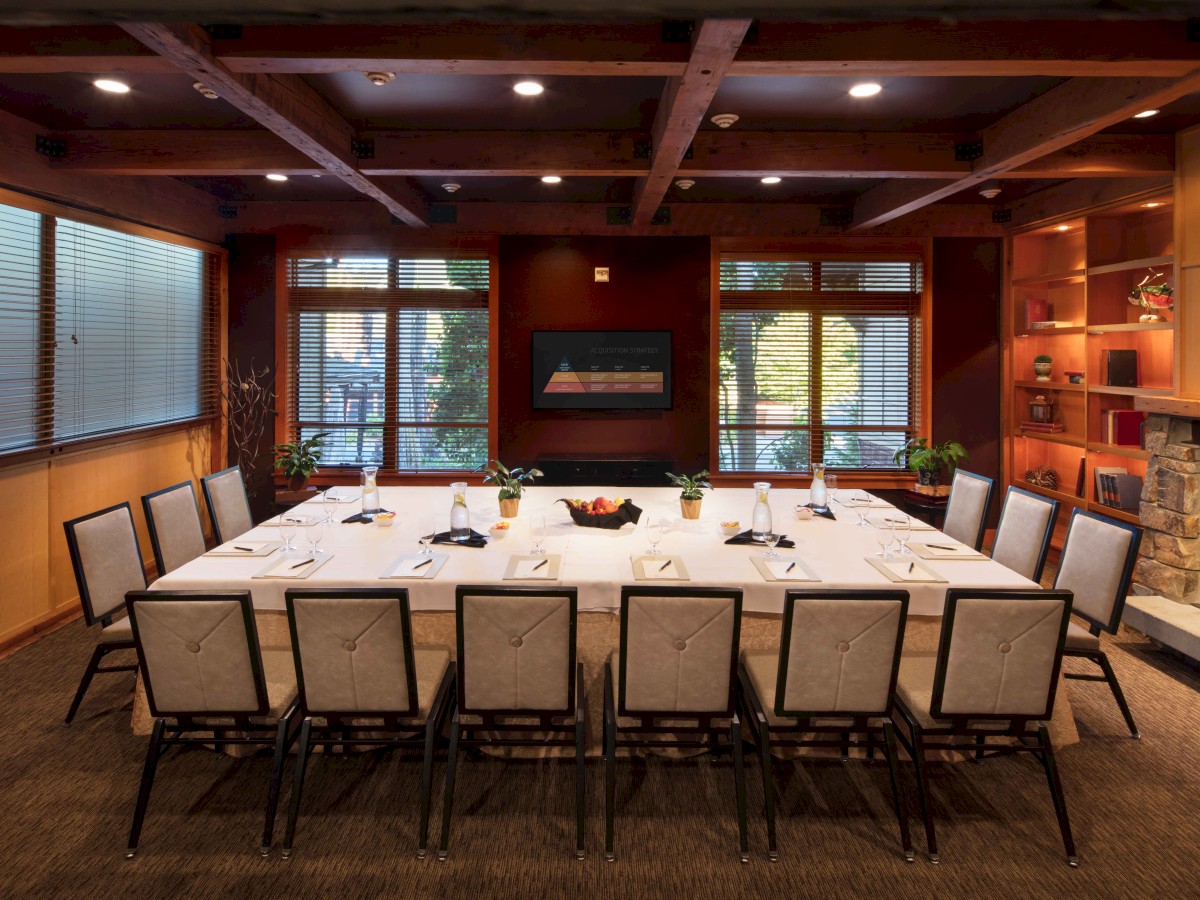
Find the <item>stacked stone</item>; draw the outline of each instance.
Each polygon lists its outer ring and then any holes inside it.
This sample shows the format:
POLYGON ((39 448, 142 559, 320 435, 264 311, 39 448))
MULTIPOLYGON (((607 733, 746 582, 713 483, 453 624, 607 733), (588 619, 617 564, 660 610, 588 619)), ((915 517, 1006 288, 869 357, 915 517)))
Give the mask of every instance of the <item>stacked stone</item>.
POLYGON ((1193 441, 1193 419, 1174 416, 1152 414, 1146 419, 1145 447, 1151 454, 1141 496, 1140 521, 1145 530, 1134 574, 1134 592, 1144 594, 1159 594, 1180 602, 1200 605, 1200 444, 1193 441))

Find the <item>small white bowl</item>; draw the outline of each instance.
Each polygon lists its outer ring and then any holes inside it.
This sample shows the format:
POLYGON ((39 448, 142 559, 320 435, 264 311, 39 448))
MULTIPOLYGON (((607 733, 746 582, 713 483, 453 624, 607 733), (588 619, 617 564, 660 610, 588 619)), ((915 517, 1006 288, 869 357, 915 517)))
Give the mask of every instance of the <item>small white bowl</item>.
POLYGON ((489 529, 489 533, 493 539, 502 539, 508 536, 512 530, 511 528, 503 529, 491 528, 493 529, 489 529))
POLYGON ((795 517, 797 520, 804 521, 812 519, 814 514, 813 510, 809 507, 801 505, 797 505, 794 509, 795 517))
POLYGON ((727 536, 733 536, 741 532, 740 522, 735 522, 729 525, 722 524, 720 527, 723 534, 727 536))
POLYGON ((379 527, 392 527, 396 518, 395 515, 379 514, 375 516, 374 521, 379 527))

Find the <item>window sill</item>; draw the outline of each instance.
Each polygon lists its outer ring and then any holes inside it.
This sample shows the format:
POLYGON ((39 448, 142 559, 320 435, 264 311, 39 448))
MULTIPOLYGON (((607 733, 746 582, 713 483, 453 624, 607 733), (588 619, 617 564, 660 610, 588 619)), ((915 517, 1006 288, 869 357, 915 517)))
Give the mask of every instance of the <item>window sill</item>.
POLYGON ((195 418, 100 436, 79 439, 36 448, 15 450, 0 454, 0 469, 58 458, 67 458, 101 449, 139 442, 158 436, 193 429, 198 427, 211 428, 217 423, 216 417, 198 417, 195 418))

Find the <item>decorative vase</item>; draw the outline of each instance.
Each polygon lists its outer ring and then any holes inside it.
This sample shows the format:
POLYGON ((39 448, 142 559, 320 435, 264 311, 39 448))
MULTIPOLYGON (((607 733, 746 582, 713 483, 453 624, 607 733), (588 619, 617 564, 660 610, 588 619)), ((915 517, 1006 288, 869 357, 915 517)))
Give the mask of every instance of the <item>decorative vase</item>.
POLYGON ((917 471, 918 475, 918 484, 926 486, 937 486, 940 481, 940 468, 918 467, 917 471))
POLYGON ((308 476, 301 473, 288 475, 287 486, 289 491, 296 492, 303 491, 308 480, 308 476))
POLYGON ((500 516, 503 518, 510 518, 517 517, 519 508, 520 497, 511 497, 509 498, 502 498, 499 500, 500 516))
POLYGON ((688 519, 695 520, 700 518, 702 499, 697 499, 691 500, 680 497, 680 502, 681 512, 684 519, 688 519))
POLYGON ((1052 363, 1044 363, 1034 362, 1033 367, 1036 376, 1036 380, 1041 381, 1049 381, 1052 369, 1052 363))

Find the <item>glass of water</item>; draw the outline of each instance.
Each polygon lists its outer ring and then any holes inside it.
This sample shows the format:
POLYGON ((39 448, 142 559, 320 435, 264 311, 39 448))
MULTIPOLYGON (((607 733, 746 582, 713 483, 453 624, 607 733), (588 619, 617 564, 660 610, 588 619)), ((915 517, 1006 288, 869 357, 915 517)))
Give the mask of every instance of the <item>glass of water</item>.
POLYGON ((318 519, 308 522, 305 528, 305 535, 310 548, 310 556, 315 557, 326 552, 320 549, 319 545, 325 534, 325 523, 323 519, 318 519))
POLYGON ((434 516, 430 513, 425 512, 420 515, 418 523, 418 540, 422 547, 419 555, 425 557, 433 556, 434 554, 430 546, 435 536, 434 516))
POLYGON ((331 488, 325 491, 322 496, 322 506, 325 513, 325 522, 332 524, 334 521, 334 515, 337 510, 338 500, 338 496, 335 489, 331 488))
POLYGON ((281 551, 285 553, 296 549, 293 540, 297 533, 298 528, 303 524, 303 520, 293 515, 285 514, 280 516, 279 521, 279 529, 280 535, 283 540, 281 551))
POLYGON ((761 556, 769 558, 777 558, 780 556, 775 549, 781 538, 781 534, 773 530, 764 534, 764 542, 767 548, 761 556))
POLYGON ((545 537, 545 519, 544 515, 533 515, 530 519, 530 536, 533 546, 530 552, 531 555, 542 555, 546 552, 542 547, 545 537))
POLYGON ((911 518, 906 515, 892 516, 892 523, 893 531, 899 546, 898 555, 913 555, 915 554, 906 546, 912 535, 912 527, 911 518))
POLYGON ((658 546, 663 536, 663 523, 660 518, 647 516, 646 533, 647 539, 650 544, 649 555, 655 556, 659 555, 658 546))
POLYGON ((866 492, 860 491, 852 499, 852 503, 857 513, 858 517, 857 526, 866 527, 871 527, 871 523, 868 520, 867 515, 870 505, 870 497, 866 492))
POLYGON ((883 518, 874 527, 873 531, 876 541, 880 548, 879 552, 875 554, 876 557, 886 560, 892 559, 893 555, 890 551, 890 547, 894 539, 894 534, 891 520, 883 518))
POLYGON ((835 503, 838 490, 838 475, 828 472, 825 476, 825 482, 829 504, 835 503))

